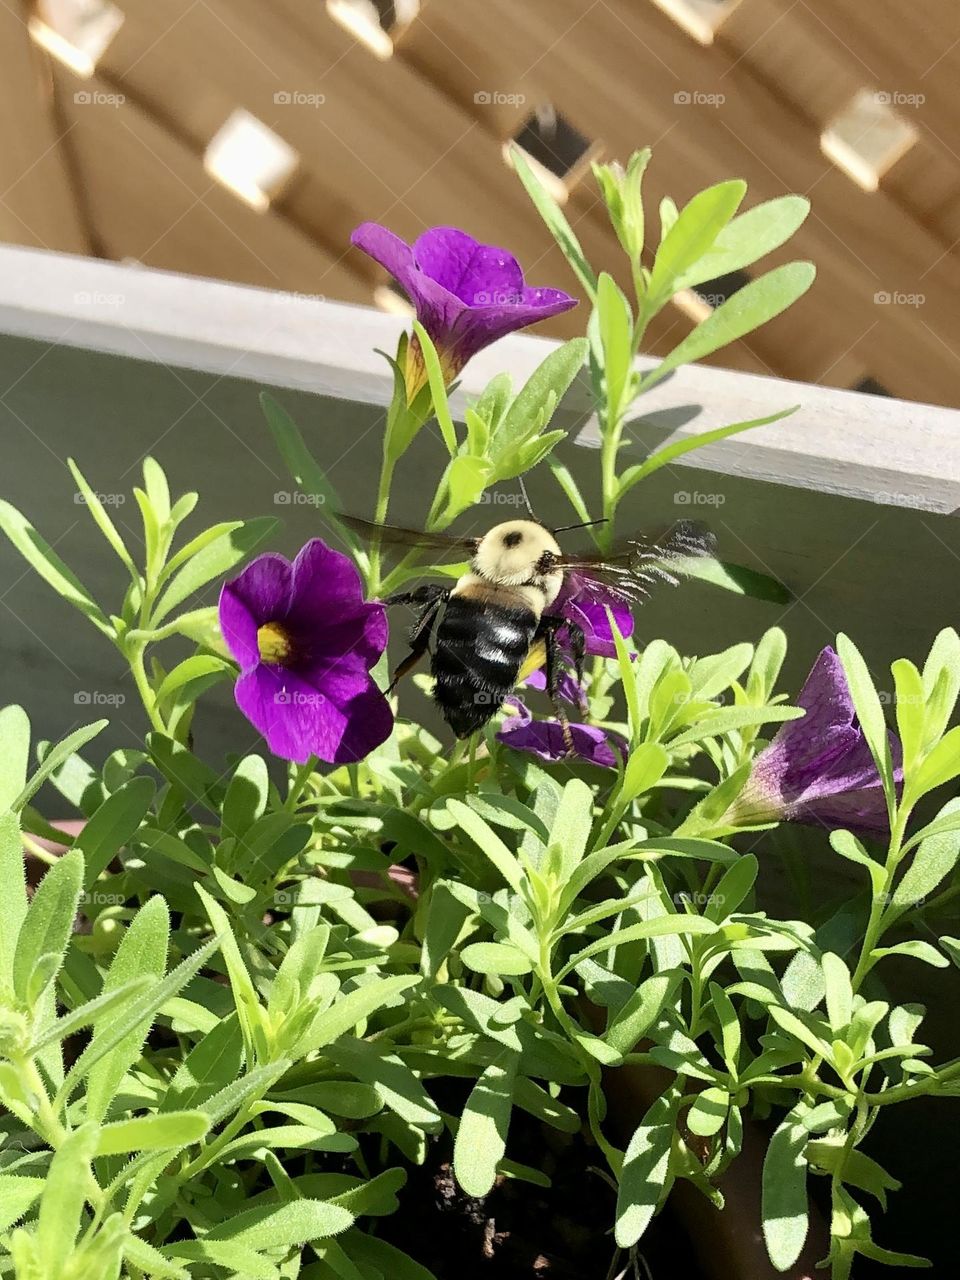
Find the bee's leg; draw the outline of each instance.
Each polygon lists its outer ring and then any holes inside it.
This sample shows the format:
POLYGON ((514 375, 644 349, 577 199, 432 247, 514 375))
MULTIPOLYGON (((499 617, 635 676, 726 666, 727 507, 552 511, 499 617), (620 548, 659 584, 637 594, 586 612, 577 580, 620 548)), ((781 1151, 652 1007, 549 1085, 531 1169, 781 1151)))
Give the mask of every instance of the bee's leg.
POLYGON ((564 743, 568 755, 573 755, 575 751, 573 739, 567 715, 559 696, 559 684, 562 671, 561 652, 557 637, 558 631, 567 625, 566 619, 545 615, 541 620, 540 628, 545 646, 545 673, 546 689, 561 728, 564 743))
POLYGON ((447 600, 451 592, 450 588, 437 584, 424 584, 412 591, 395 593, 385 598, 382 603, 387 606, 400 604, 429 605, 447 600))
POLYGON ((425 586, 412 593, 407 593, 402 600, 396 597, 389 598, 385 603, 421 603, 423 606, 409 636, 411 651, 393 672, 391 682, 386 692, 391 693, 399 682, 420 660, 428 650, 435 621, 441 607, 449 597, 450 589, 437 586, 425 586))
POLYGON ((566 624, 576 679, 579 685, 582 685, 586 643, 584 630, 577 624, 568 620, 566 624))

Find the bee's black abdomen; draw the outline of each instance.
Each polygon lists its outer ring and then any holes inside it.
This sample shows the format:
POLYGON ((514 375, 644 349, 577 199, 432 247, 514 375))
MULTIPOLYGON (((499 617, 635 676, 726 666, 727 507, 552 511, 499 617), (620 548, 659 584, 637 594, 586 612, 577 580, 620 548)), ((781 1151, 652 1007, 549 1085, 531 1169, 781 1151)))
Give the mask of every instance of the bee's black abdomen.
POLYGON ((515 608, 454 596, 448 602, 437 632, 431 671, 436 681, 434 697, 444 717, 458 737, 462 738, 481 728, 499 708, 515 684, 522 664, 530 648, 538 623, 532 610, 515 608))

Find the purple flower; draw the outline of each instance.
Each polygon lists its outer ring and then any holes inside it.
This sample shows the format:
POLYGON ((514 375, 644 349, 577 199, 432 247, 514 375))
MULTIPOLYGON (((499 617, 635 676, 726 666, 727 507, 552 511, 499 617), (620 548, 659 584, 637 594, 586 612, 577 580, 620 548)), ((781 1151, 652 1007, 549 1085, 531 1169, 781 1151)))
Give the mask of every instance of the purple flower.
POLYGON ((616 656, 613 634, 606 610, 610 609, 618 629, 625 639, 633 633, 634 621, 629 605, 622 596, 598 582, 571 570, 566 574, 563 585, 549 612, 563 617, 580 626, 584 633, 586 653, 611 658, 616 656))
MULTIPOLYGON (((572 672, 566 670, 561 674, 558 684, 558 690, 559 696, 584 711, 588 709, 585 691, 572 672)), ((541 667, 533 671, 524 679, 524 683, 529 687, 542 691, 546 691, 546 678, 545 669, 541 667)))
POLYGON ((573 746, 572 757, 559 720, 535 720, 529 710, 521 700, 511 696, 505 703, 514 713, 507 716, 496 735, 499 741, 515 749, 533 754, 546 762, 554 762, 570 758, 576 758, 601 767, 618 768, 617 750, 624 759, 627 752, 627 743, 619 734, 611 733, 592 725, 570 722, 568 726, 573 746))
MULTIPOLYGON (((766 823, 777 818, 878 833, 888 832, 888 816, 881 780, 857 719, 842 665, 834 649, 828 646, 821 651, 796 701, 807 712, 802 718, 784 723, 767 747, 756 757, 748 782, 727 813, 738 824, 766 823)), ((889 734, 896 781, 902 781, 902 752, 896 736, 889 734)))
POLYGON ((389 736, 394 721, 388 702, 369 674, 386 647, 388 630, 384 606, 363 600, 360 578, 352 561, 315 537, 303 547, 292 564, 280 554, 261 554, 222 589, 219 606, 220 625, 226 644, 242 669, 234 691, 239 709, 265 737, 273 754, 303 764, 313 755, 329 763, 353 763, 363 758, 389 736))
MULTIPOLYGON (((563 312, 577 305, 577 300, 559 290, 526 286, 520 264, 505 250, 480 243, 464 231, 449 227, 436 227, 425 232, 410 246, 379 223, 365 222, 355 229, 350 240, 387 270, 408 294, 419 320, 437 348, 446 383, 450 383, 474 354, 507 334, 563 312)), ((427 380, 419 344, 414 337, 408 346, 406 376, 408 401, 427 380)))

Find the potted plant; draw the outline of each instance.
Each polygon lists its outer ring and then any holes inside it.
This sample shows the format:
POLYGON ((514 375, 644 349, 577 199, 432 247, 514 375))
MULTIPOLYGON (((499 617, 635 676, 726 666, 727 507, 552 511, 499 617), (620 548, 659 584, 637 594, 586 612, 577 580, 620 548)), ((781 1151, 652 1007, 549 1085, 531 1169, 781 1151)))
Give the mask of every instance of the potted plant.
POLYGON ((587 334, 554 350, 523 388, 497 376, 456 425, 447 399, 452 381, 481 345, 575 303, 562 291, 528 287, 510 255, 440 227, 410 247, 370 223, 355 238, 398 278, 419 316, 397 349, 371 526, 346 517, 300 431, 276 399, 264 397, 266 419, 285 465, 329 525, 291 561, 268 549, 274 520, 237 521, 182 534, 198 496, 172 497, 158 462, 144 462, 141 555, 133 553, 85 475, 71 464, 86 507, 129 578, 113 613, 8 502, 0 505, 0 526, 33 568, 98 629, 130 668, 150 731, 95 769, 82 755, 105 721, 31 752, 29 719, 16 705, 0 711, 0 1092, 5 1140, 0 1192, 3 1268, 23 1280, 82 1277, 381 1277, 633 1275, 697 1266, 706 1275, 806 1274, 821 1242, 835 1280, 859 1274, 864 1259, 911 1267, 922 1261, 874 1242, 872 1221, 897 1183, 863 1148, 876 1118, 895 1104, 959 1091, 960 1060, 928 1062, 919 1004, 890 998, 883 975, 898 956, 945 969, 960 959, 960 942, 936 929, 957 894, 960 810, 942 791, 960 775, 959 730, 948 727, 960 689, 960 638, 944 629, 921 665, 897 661, 893 726, 855 643, 841 634, 790 701, 777 683, 787 644, 783 631, 692 659, 664 640, 637 641, 634 610, 644 593, 693 576, 719 588, 783 599, 781 584, 739 567, 692 521, 643 539, 617 522, 625 495, 685 451, 786 415, 732 424, 621 466, 627 409, 645 389, 777 315, 812 283, 812 267, 793 262, 753 279, 642 377, 633 365, 648 323, 676 292, 749 265, 788 239, 808 207, 793 196, 739 214, 743 183, 719 183, 678 210, 667 200, 649 267, 639 152, 624 170, 598 166, 595 175, 630 268, 633 297, 591 269, 562 213, 516 154, 520 177, 576 273, 589 309, 587 334), (842 910, 785 918, 766 902, 761 863, 787 844, 792 823, 810 823, 852 874, 842 910), (461 737, 424 728, 415 690, 398 717, 385 660, 389 621, 406 602, 418 606, 411 656, 425 656, 432 626, 442 710, 461 737), (598 485, 586 495, 555 454, 554 408, 586 365, 599 422, 598 485), (536 466, 549 467, 593 547, 574 553, 528 514, 490 521, 484 496, 517 491, 536 466), (413 439, 434 422, 448 456, 420 531, 390 530, 391 501, 413 439), (208 688, 229 680, 251 745, 220 762, 192 749, 208 688), (41 816, 51 787, 72 807, 68 832, 41 816), (24 882, 24 852, 46 867, 32 895, 24 882), (190 607, 197 592, 222 581, 219 606, 190 607))

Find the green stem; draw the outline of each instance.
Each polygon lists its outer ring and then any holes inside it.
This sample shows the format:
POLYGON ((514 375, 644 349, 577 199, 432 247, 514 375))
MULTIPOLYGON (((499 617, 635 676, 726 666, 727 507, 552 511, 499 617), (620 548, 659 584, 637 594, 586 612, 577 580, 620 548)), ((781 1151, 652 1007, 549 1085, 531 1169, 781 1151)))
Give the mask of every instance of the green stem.
POLYGON ((303 792, 304 787, 315 770, 318 762, 316 755, 312 755, 303 765, 299 766, 290 784, 290 788, 283 807, 285 811, 290 812, 294 810, 303 792))
POLYGON ((138 691, 153 729, 167 735, 167 729, 157 708, 154 694, 147 676, 144 659, 145 644, 139 643, 125 646, 124 650, 138 691))
POLYGON ((890 844, 886 862, 884 883, 880 892, 873 894, 869 916, 857 965, 851 980, 853 991, 857 992, 875 963, 871 954, 880 939, 885 927, 885 914, 897 868, 902 856, 902 848, 906 826, 910 811, 908 807, 902 807, 897 813, 892 826, 890 844))

